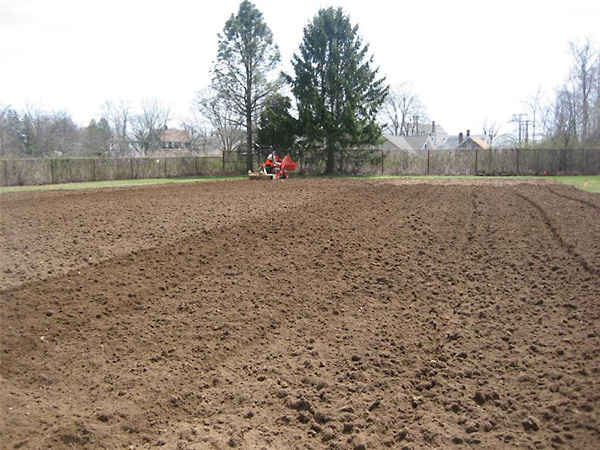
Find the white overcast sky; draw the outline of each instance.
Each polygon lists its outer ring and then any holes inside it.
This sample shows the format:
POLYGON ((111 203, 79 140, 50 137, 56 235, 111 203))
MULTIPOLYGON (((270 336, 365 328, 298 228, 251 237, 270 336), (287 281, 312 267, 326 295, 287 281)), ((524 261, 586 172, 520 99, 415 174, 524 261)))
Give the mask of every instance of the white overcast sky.
MULTIPOLYGON (((391 85, 409 81, 420 97, 430 117, 452 134, 468 129, 480 134, 484 120, 501 126, 501 132, 508 132, 511 125, 505 123, 516 113, 524 112, 525 104, 540 88, 549 94, 565 80, 571 63, 569 42, 590 38, 597 48, 600 44, 600 1, 596 0, 430 0, 426 1, 362 0, 254 0, 282 53, 282 70, 291 71, 290 58, 298 50, 304 27, 322 7, 342 6, 370 48, 375 63, 391 85)), ((27 104, 50 111, 67 111, 82 126, 98 116, 105 101, 128 101, 134 108, 146 99, 157 98, 171 107, 176 119, 185 119, 195 93, 209 84, 209 70, 216 55, 218 34, 231 14, 237 12, 241 0, 196 1, 184 0, 0 0, 0 103, 22 111, 27 104)))

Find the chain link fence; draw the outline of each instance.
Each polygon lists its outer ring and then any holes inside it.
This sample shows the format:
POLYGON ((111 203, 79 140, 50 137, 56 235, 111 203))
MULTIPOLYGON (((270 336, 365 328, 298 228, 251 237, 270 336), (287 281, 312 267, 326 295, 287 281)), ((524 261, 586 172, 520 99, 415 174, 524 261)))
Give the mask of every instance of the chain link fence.
POLYGON ((45 159, 6 159, 1 162, 1 175, 4 186, 40 185, 79 182, 158 178, 171 178, 216 175, 224 175, 241 174, 245 172, 246 163, 244 158, 234 155, 229 158, 215 157, 116 158, 67 158, 45 159))
MULTIPOLYGON (((600 149, 505 149, 483 150, 447 150, 401 151, 356 149, 345 151, 336 155, 335 171, 339 174, 370 175, 529 175, 552 174, 577 175, 600 175, 600 149)), ((246 155, 233 154, 225 158, 200 156, 196 157, 124 158, 102 159, 92 158, 22 159, 5 159, 0 161, 2 186, 40 185, 79 182, 155 178, 170 178, 217 175, 235 175, 244 174, 246 170, 246 155)), ((319 174, 325 171, 324 160, 305 157, 297 157, 299 165, 298 172, 304 174, 319 174)))
MULTIPOLYGON (((347 150, 342 154, 336 155, 336 172, 340 174, 359 175, 509 175, 539 175, 546 174, 579 175, 600 175, 600 149, 538 149, 528 148, 524 149, 462 150, 464 149, 450 150, 396 151, 375 149, 367 151, 363 150, 347 150)), ((325 165, 323 161, 306 158, 299 160, 301 170, 306 173, 323 173, 325 165)))

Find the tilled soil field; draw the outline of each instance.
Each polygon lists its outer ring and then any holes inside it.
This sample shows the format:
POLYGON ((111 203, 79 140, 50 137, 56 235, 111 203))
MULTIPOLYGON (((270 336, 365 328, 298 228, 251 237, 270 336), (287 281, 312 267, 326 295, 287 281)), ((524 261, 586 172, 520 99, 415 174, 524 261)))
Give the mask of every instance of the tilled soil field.
POLYGON ((0 447, 8 449, 85 448, 245 449, 512 448, 598 449, 600 445, 600 196, 556 184, 513 181, 310 180, 292 179, 278 182, 207 182, 144 188, 4 194, 0 196, 0 340, 0 447))

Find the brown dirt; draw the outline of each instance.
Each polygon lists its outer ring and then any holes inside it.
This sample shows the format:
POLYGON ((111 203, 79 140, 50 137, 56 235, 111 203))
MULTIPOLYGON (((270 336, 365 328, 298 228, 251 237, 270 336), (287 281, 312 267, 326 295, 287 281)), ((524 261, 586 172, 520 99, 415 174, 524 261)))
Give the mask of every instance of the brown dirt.
POLYGON ((217 448, 338 448, 342 449, 405 448, 599 448, 600 426, 600 196, 556 184, 467 180, 437 182, 291 179, 279 182, 216 182, 133 189, 7 194, 1 196, 0 447, 9 449, 74 448, 194 449, 217 448))

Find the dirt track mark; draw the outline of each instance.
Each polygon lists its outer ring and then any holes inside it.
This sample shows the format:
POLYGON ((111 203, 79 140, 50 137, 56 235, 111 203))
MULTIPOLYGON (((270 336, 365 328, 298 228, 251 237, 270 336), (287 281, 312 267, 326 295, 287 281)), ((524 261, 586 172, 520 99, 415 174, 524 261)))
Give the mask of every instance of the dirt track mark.
POLYGON ((580 199, 575 198, 567 195, 562 194, 557 192, 553 189, 550 188, 547 190, 558 196, 562 198, 563 198, 583 204, 592 208, 596 210, 600 211, 600 206, 597 205, 586 200, 580 199))
POLYGON ((541 216, 544 223, 554 238, 562 248, 580 264, 584 270, 591 274, 596 275, 600 273, 597 269, 591 266, 581 254, 579 254, 573 245, 566 242, 552 220, 540 205, 526 196, 520 193, 516 193, 517 196, 528 203, 536 209, 541 216))
POLYGON ((479 199, 475 190, 470 190, 469 195, 470 200, 469 205, 465 207, 464 214, 464 221, 463 230, 459 238, 458 237, 456 247, 459 252, 464 254, 468 253, 469 248, 476 238, 477 226, 477 218, 481 213, 480 209, 478 206, 479 199))
POLYGON ((481 212, 479 211, 478 204, 479 200, 476 191, 473 190, 471 193, 471 202, 472 208, 468 221, 468 225, 467 232, 466 236, 467 240, 464 250, 465 251, 470 243, 474 240, 476 235, 477 221, 477 217, 481 212))

